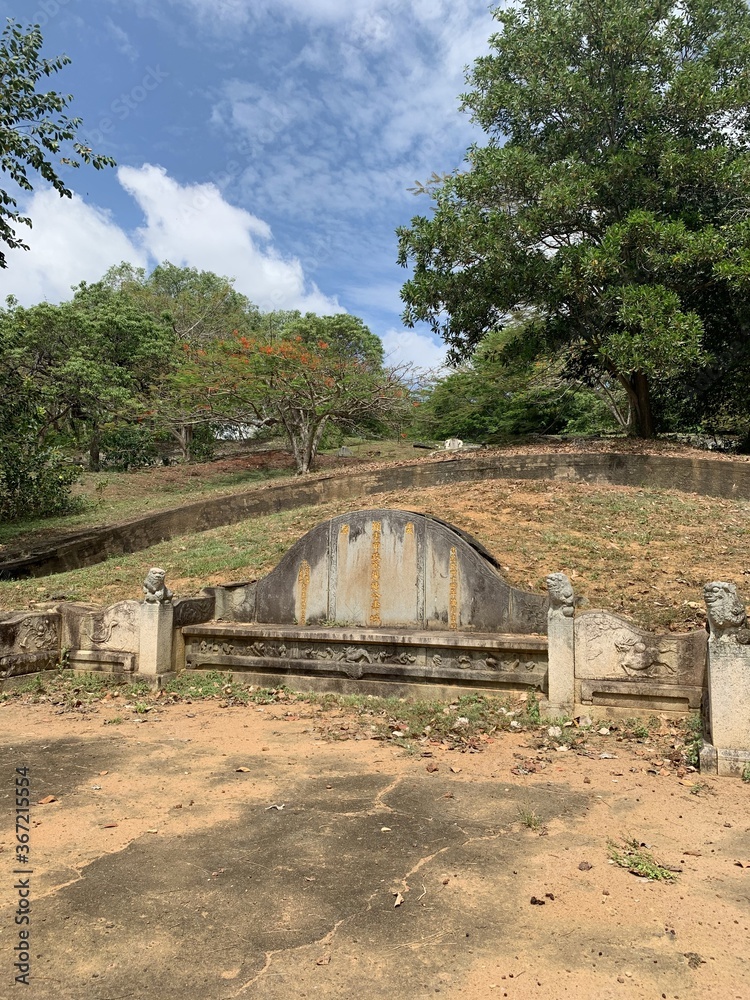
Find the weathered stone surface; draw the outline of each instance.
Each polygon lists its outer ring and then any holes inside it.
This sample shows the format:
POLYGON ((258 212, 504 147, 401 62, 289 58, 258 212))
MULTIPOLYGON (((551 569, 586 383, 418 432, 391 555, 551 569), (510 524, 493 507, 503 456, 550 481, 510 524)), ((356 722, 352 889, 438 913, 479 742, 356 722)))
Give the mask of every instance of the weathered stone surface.
POLYGON ((576 673, 579 678, 609 678, 619 680, 633 678, 645 683, 655 678, 661 684, 691 685, 702 688, 705 675, 707 634, 703 631, 680 634, 655 634, 639 628, 621 617, 605 611, 592 610, 580 613, 576 618, 576 673))
POLYGON ((450 632, 297 627, 208 623, 183 629, 187 668, 229 670, 253 677, 253 683, 274 685, 285 682, 329 690, 342 690, 343 682, 358 682, 346 689, 388 693, 392 685, 410 684, 416 697, 426 685, 478 689, 497 692, 526 691, 531 687, 542 691, 546 682, 546 638, 539 636, 458 635, 450 632))
POLYGON ((166 603, 171 602, 173 595, 172 591, 166 586, 165 579, 166 571, 158 567, 152 567, 148 572, 143 585, 144 598, 147 603, 166 603))
POLYGON ((9 655, 15 653, 28 653, 42 651, 59 651, 60 633, 59 615, 54 612, 21 612, 7 615, 0 621, 0 655, 9 655))
POLYGON ((747 628, 747 618, 744 605, 738 596, 734 585, 721 582, 711 582, 704 587, 710 631, 708 643, 708 693, 710 740, 719 754, 726 751, 750 752, 750 634, 747 628))
POLYGON ((172 667, 172 640, 174 608, 171 602, 162 602, 158 603, 144 602, 140 607, 140 639, 138 665, 139 673, 155 676, 169 672, 172 667))
POLYGON ((216 602, 214 593, 206 593, 198 597, 180 599, 173 602, 174 613, 173 624, 176 629, 183 626, 197 624, 211 620, 214 616, 216 602))
POLYGON ((552 573, 547 578, 549 604, 547 633, 549 646, 548 657, 548 714, 553 716, 573 713, 575 701, 575 627, 574 623, 575 599, 573 588, 569 578, 561 573, 552 573))
POLYGON ((705 683, 707 634, 703 631, 681 634, 658 635, 639 628, 622 618, 605 611, 592 610, 580 613, 575 619, 575 670, 578 689, 577 706, 608 706, 626 713, 659 711, 683 714, 690 708, 699 708, 705 683))
POLYGON ((136 656, 133 652, 104 649, 94 649, 90 650, 73 650, 68 653, 68 664, 70 668, 78 672, 93 672, 102 671, 116 674, 125 673, 134 673, 136 665, 136 656))
POLYGON ((376 508, 338 516, 308 532, 283 558, 277 568, 257 584, 256 621, 283 624, 339 623, 363 627, 396 626, 529 634, 546 633, 547 598, 510 587, 498 572, 496 561, 471 537, 440 520, 405 511, 376 508))
POLYGON ((68 624, 69 633, 76 632, 76 639, 67 644, 68 648, 93 651, 113 650, 137 654, 139 650, 140 634, 140 603, 133 600, 118 602, 104 609, 76 616, 68 624))
POLYGON ((746 778, 745 776, 750 774, 750 750, 738 750, 717 748, 711 744, 705 744, 700 751, 700 772, 720 776, 746 778))
POLYGON ((31 612, 7 614, 0 619, 0 683, 10 678, 49 669, 54 669, 58 665, 60 654, 60 617, 55 611, 49 612, 31 612))

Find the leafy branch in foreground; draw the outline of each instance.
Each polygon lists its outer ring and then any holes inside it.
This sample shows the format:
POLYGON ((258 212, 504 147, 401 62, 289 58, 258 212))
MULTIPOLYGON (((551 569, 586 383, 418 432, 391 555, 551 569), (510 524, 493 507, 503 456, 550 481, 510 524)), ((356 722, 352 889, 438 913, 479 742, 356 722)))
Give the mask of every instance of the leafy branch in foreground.
MULTIPOLYGON (((28 175, 29 170, 35 171, 56 190, 61 197, 71 197, 73 193, 59 174, 60 166, 78 168, 83 162, 98 170, 116 164, 112 157, 96 154, 78 138, 83 121, 78 117, 70 117, 65 113, 73 97, 51 91, 41 92, 36 89, 40 82, 63 69, 71 60, 65 54, 49 60, 39 54, 43 43, 40 27, 36 24, 25 30, 15 20, 9 19, 0 36, 0 168, 22 191, 31 192, 33 187, 28 175), (52 157, 59 157, 57 164, 52 157)), ((19 213, 16 200, 7 192, 0 188, 0 243, 12 249, 28 247, 17 235, 14 227, 19 224, 31 226, 31 219, 19 213)), ((8 267, 5 255, 0 249, 0 268, 8 267)))

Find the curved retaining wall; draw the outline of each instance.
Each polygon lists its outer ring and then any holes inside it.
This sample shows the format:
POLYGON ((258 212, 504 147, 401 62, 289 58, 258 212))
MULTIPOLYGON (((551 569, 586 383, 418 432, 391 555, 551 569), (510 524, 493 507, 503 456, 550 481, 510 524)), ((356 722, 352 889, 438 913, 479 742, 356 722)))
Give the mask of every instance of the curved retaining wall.
POLYGON ((393 490, 421 488, 488 479, 548 479, 676 490, 729 499, 750 499, 750 464, 719 460, 596 452, 513 455, 495 454, 454 458, 361 472, 347 471, 313 479, 268 485, 237 494, 204 500, 70 536, 53 546, 16 559, 0 562, 0 580, 52 574, 86 566, 126 552, 139 551, 176 536, 195 533, 254 517, 335 500, 369 496, 393 490))

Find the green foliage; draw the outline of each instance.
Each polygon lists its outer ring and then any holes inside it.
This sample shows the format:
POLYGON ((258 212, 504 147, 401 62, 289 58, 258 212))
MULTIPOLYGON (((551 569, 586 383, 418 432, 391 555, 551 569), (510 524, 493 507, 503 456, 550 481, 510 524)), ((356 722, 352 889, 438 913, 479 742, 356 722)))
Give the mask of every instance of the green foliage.
POLYGON ((694 767, 698 767, 700 763, 700 752, 704 744, 703 731, 703 721, 699 715, 695 715, 688 718, 684 723, 685 737, 685 745, 684 756, 687 763, 694 767))
POLYGON ((185 415, 192 409, 193 421, 234 421, 282 428, 291 446, 299 474, 311 470, 323 435, 328 424, 351 427, 366 419, 392 413, 409 405, 409 392, 399 370, 382 367, 382 344, 359 319, 345 314, 325 317, 294 314, 280 333, 243 336, 239 333, 198 346, 183 344, 184 359, 173 375, 170 394, 185 415))
POLYGON ((512 352, 523 329, 519 326, 490 332, 468 362, 436 381, 417 407, 414 425, 414 435, 434 439, 456 436, 472 441, 492 442, 533 433, 560 434, 588 434, 614 429, 615 422, 605 402, 589 387, 572 385, 559 377, 558 366, 548 359, 528 361, 526 357, 514 357, 512 352))
POLYGON ((189 453, 191 461, 200 462, 206 462, 211 460, 214 456, 216 448, 216 440, 211 423, 195 424, 189 446, 189 453))
POLYGON ((82 470, 64 459, 58 450, 46 445, 41 436, 44 424, 44 413, 24 394, 24 384, 7 371, 0 360, 0 521, 15 521, 75 512, 82 508, 82 499, 71 497, 71 487, 78 479, 82 470))
POLYGON ((126 424, 122 423, 114 426, 103 433, 99 441, 103 456, 100 462, 101 469, 111 469, 117 471, 126 471, 155 464, 159 459, 155 433, 150 425, 134 423, 126 424))
POLYGON ((624 838, 621 847, 613 841, 608 841, 608 850, 610 859, 617 865, 636 875, 651 880, 673 882, 676 878, 676 872, 658 863, 650 852, 634 838, 624 838))
MULTIPOLYGON (((28 172, 36 172, 62 196, 71 197, 72 192, 59 175, 60 166, 78 168, 83 162, 97 169, 116 165, 111 157, 98 155, 78 140, 82 124, 81 118, 67 116, 66 111, 73 97, 50 91, 38 91, 37 86, 71 62, 67 55, 48 60, 40 55, 43 40, 39 26, 35 25, 25 30, 14 20, 8 19, 0 38, 0 168, 18 188, 26 192, 34 190, 28 172)), ((31 225, 31 220, 18 213, 16 200, 4 190, 0 190, 0 243, 10 248, 29 249, 17 235, 16 229, 19 224, 31 225)), ((0 267, 7 267, 6 254, 0 249, 0 267)))
POLYGON ((524 317, 524 338, 536 356, 565 355, 565 374, 578 381, 618 386, 627 394, 633 430, 650 437, 671 402, 674 413, 687 413, 692 399, 705 420, 716 405, 750 414, 745 392, 750 357, 747 290, 750 285, 750 153, 750 73, 750 12, 742 0, 688 0, 681 4, 651 0, 523 0, 492 12, 501 29, 490 39, 490 54, 475 61, 463 106, 488 135, 487 144, 469 149, 466 169, 426 185, 436 209, 399 231, 399 261, 414 268, 403 289, 406 323, 426 321, 450 344, 454 358, 466 357, 483 338, 514 314, 524 317), (656 415, 652 403, 654 385, 658 392, 656 415))
POLYGON ((517 810, 520 823, 527 828, 536 832, 542 827, 541 821, 534 809, 529 806, 519 806, 517 810))

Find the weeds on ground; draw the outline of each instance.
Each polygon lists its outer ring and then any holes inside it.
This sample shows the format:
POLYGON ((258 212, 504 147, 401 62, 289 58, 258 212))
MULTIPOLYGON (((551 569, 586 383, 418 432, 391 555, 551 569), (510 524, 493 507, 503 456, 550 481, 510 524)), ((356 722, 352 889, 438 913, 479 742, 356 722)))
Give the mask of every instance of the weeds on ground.
POLYGON ((635 838, 623 838, 622 847, 610 839, 608 843, 608 851, 610 859, 617 865, 636 875, 650 880, 670 882, 675 881, 679 869, 676 870, 658 863, 648 849, 635 838))
POLYGON ((542 826, 541 820, 533 809, 528 806, 519 806, 517 811, 521 824, 532 831, 539 831, 542 826))
POLYGON ((692 766, 698 768, 700 761, 700 752, 704 744, 703 733, 703 725, 701 717, 696 715, 687 718, 684 722, 683 726, 685 734, 685 741, 684 756, 687 763, 692 766))
POLYGON ((169 680, 164 688, 165 693, 172 696, 173 700, 185 699, 190 700, 221 699, 230 704, 271 704, 277 701, 287 700, 294 697, 290 691, 282 686, 276 689, 256 688, 234 680, 232 673, 184 671, 176 677, 169 680))
MULTIPOLYGON (((394 698, 353 697, 324 695, 320 696, 309 696, 325 709, 334 704, 343 709, 349 709, 359 725, 368 729, 371 738, 391 741, 407 750, 416 750, 420 744, 430 741, 446 743, 450 746, 478 747, 480 743, 498 732, 522 727, 523 709, 511 710, 507 701, 479 694, 466 694, 447 705, 443 702, 429 701, 409 702, 394 698)), ((329 735, 336 739, 336 726, 329 735)))

